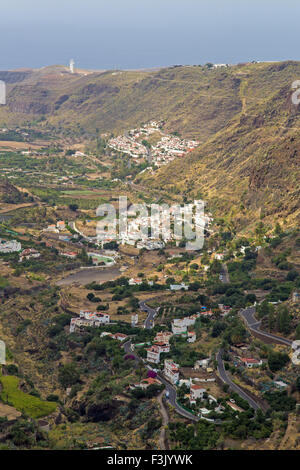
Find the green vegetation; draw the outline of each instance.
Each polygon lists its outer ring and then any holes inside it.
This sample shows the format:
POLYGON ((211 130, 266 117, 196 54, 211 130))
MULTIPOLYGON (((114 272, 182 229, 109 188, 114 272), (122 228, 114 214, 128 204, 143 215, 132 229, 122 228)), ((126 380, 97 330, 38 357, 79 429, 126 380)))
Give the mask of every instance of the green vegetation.
POLYGON ((0 380, 2 387, 2 389, 0 397, 3 402, 11 405, 20 411, 35 419, 47 416, 55 411, 58 403, 52 402, 43 401, 37 397, 27 394, 23 392, 19 389, 19 385, 20 379, 16 377, 12 376, 0 376, 0 380))

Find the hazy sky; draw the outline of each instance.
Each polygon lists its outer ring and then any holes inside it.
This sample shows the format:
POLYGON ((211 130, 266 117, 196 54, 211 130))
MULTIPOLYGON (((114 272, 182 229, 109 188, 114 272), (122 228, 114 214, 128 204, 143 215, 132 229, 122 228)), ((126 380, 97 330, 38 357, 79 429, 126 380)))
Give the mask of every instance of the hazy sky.
POLYGON ((250 60, 274 60, 291 59, 300 60, 300 0, 81 0, 5 0, 5 5, 0 5, 0 36, 1 44, 0 69, 24 67, 37 67, 53 64, 66 64, 73 57, 79 67, 96 69, 109 68, 139 68, 178 64, 202 64, 207 62, 222 63, 233 63, 250 60))

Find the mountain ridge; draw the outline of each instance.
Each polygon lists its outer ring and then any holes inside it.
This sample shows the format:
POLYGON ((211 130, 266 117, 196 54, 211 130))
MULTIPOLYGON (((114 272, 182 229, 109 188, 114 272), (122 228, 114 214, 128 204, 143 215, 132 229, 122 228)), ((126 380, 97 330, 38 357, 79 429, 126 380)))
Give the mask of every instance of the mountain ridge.
POLYGON ((95 138, 101 134, 119 134, 150 120, 162 121, 165 131, 169 133, 176 132, 185 137, 197 138, 200 142, 199 148, 182 159, 178 159, 170 165, 159 170, 152 176, 146 173, 137 177, 137 182, 143 181, 155 188, 161 188, 190 197, 204 197, 216 210, 216 214, 233 217, 239 220, 239 225, 246 226, 251 221, 266 217, 267 221, 275 218, 293 225, 298 223, 299 213, 300 109, 291 102, 292 83, 300 77, 300 62, 286 61, 277 63, 252 63, 220 68, 212 68, 208 66, 179 66, 150 71, 111 71, 71 74, 66 67, 47 67, 37 71, 26 72, 22 80, 13 75, 9 77, 7 106, 0 108, 0 124, 15 125, 32 121, 41 129, 50 128, 58 134, 80 136, 84 139, 95 138))

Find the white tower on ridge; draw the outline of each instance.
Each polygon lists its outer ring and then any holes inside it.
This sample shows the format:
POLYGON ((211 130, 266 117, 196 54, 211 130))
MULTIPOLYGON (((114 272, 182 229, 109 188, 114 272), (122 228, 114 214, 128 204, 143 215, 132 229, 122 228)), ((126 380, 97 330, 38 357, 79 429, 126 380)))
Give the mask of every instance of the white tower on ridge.
POLYGON ((73 75, 74 71, 74 67, 75 63, 74 59, 71 59, 70 62, 70 71, 73 75))

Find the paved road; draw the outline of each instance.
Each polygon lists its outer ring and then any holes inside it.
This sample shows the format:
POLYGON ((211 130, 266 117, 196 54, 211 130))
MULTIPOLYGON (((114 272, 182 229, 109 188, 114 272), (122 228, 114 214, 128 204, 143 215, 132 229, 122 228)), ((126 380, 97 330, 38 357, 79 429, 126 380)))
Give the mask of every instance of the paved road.
POLYGON ((144 324, 144 327, 147 329, 152 329, 154 326, 154 319, 157 314, 158 314, 159 308, 159 307, 156 309, 154 309, 148 306, 145 302, 146 301, 140 301, 139 304, 140 311, 141 310, 148 313, 147 319, 146 320, 144 324))
POLYGON ((162 425, 159 440, 159 449, 162 450, 169 450, 169 447, 166 432, 166 427, 168 426, 169 422, 169 418, 168 413, 165 407, 163 399, 164 394, 164 390, 158 397, 157 400, 160 407, 160 411, 162 416, 162 425))
POLYGON ((224 383, 228 384, 230 388, 245 400, 249 403, 249 404, 255 411, 261 408, 261 406, 251 397, 230 379, 225 369, 224 364, 222 357, 222 350, 220 350, 217 354, 218 372, 221 379, 224 383))
POLYGON ((226 264, 225 263, 222 265, 222 269, 220 274, 220 278, 222 282, 222 283, 227 284, 225 283, 230 283, 230 279, 228 269, 226 264))
MULTIPOLYGON (((257 321, 255 317, 256 307, 252 306, 245 309, 240 310, 240 314, 245 321, 249 330, 258 333, 263 340, 264 336, 266 339, 281 343, 288 346, 292 346, 292 341, 272 334, 264 331, 260 329, 261 321, 257 321)), ((224 365, 222 358, 222 351, 220 350, 217 355, 218 369, 219 374, 222 381, 230 386, 230 388, 236 392, 249 403, 250 406, 256 410, 262 407, 250 396, 238 386, 234 384, 227 374, 224 365)))
POLYGON ((199 421, 199 418, 187 411, 178 404, 176 400, 177 395, 175 386, 171 385, 161 374, 158 374, 157 378, 161 383, 165 385, 166 389, 166 392, 170 393, 169 394, 168 398, 165 399, 175 408, 175 409, 177 413, 184 417, 193 421, 199 421))
POLYGON ((261 323, 261 321, 257 321, 255 317, 256 308, 257 307, 253 306, 245 309, 240 310, 240 315, 242 316, 246 323, 250 331, 256 332, 260 334, 261 337, 265 337, 266 339, 281 343, 287 346, 292 346, 292 341, 287 339, 267 332, 260 329, 261 323))
MULTIPOLYGON (((156 378, 165 386, 165 391, 170 395, 166 399, 175 409, 180 415, 184 417, 197 422, 199 418, 184 409, 177 403, 176 398, 176 388, 169 382, 159 373, 156 378)), ((130 354, 134 356, 137 362, 145 362, 141 358, 134 354, 131 348, 131 339, 123 345, 126 354, 130 354)), ((150 366, 146 365, 149 370, 152 369, 150 366)))

